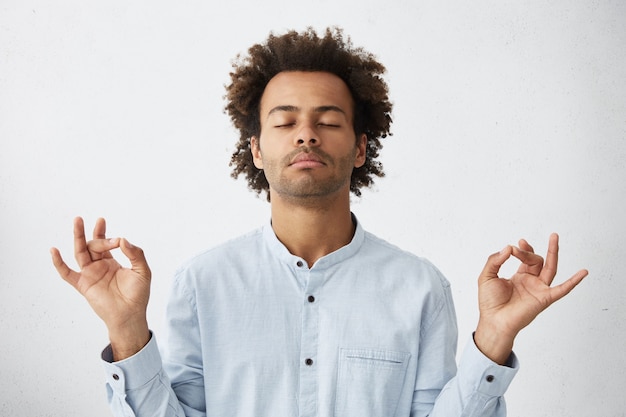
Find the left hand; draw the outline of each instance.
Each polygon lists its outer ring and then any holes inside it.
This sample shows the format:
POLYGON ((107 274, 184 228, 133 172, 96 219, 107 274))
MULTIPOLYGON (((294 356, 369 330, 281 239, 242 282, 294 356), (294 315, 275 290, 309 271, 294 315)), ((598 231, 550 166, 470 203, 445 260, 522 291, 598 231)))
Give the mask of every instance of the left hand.
POLYGON ((549 241, 549 246, 545 261, 542 257, 534 253, 533 248, 524 240, 519 240, 519 247, 509 245, 501 251, 490 256, 478 280, 480 320, 474 338, 476 345, 484 354, 495 362, 504 364, 510 355, 516 335, 536 318, 538 314, 566 295, 588 275, 588 271, 583 269, 571 276, 567 281, 555 286, 551 286, 557 272, 558 256, 558 234, 551 234, 549 241), (500 267, 512 256, 520 260, 521 264, 516 273, 509 279, 500 278, 498 274, 500 267))

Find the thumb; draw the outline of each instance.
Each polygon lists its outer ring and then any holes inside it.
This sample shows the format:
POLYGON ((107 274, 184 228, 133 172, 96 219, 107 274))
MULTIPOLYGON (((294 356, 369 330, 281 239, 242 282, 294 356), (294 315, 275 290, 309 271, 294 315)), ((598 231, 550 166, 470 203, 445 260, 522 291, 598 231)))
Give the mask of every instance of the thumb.
POLYGON ((131 264, 131 269, 145 278, 150 280, 151 276, 151 272, 146 260, 144 253, 142 249, 134 245, 129 242, 123 237, 120 242, 120 248, 122 252, 129 260, 131 264))

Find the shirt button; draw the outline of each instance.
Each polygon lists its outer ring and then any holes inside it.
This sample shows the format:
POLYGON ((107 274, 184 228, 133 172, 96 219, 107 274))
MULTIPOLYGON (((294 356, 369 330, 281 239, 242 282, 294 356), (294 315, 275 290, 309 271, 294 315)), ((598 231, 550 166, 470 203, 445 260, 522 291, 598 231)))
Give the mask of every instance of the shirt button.
POLYGON ((309 358, 308 357, 305 361, 305 363, 307 366, 311 366, 313 364, 313 360, 309 358))
POLYGON ((299 262, 298 260, 296 264, 298 267, 302 267, 304 265, 303 262, 299 260, 299 262))
POLYGON ((118 381, 120 378, 118 374, 113 374, 112 377, 114 380, 118 381))
POLYGON ((315 301, 315 297, 313 295, 309 295, 308 297, 308 301, 309 303, 313 303, 315 301))
POLYGON ((486 381, 490 383, 494 381, 495 377, 493 375, 489 375, 486 377, 486 381))

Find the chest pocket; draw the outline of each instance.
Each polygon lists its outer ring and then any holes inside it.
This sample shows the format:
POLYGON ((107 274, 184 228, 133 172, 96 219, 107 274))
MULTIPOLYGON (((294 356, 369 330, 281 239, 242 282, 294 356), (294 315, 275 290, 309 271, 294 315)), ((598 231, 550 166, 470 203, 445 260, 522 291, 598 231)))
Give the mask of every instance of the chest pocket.
POLYGON ((335 408, 335 417, 393 417, 403 388, 410 353, 385 350, 361 349, 340 349, 336 399, 335 408))

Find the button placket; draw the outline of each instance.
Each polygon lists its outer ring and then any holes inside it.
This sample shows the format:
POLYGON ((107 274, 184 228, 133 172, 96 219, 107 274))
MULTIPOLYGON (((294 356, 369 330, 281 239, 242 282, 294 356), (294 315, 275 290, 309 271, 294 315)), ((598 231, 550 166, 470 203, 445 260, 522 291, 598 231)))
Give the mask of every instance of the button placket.
POLYGON ((318 304, 313 293, 317 292, 320 281, 321 283, 320 274, 318 271, 307 270, 308 274, 304 291, 302 302, 302 325, 300 363, 300 393, 299 397, 300 416, 315 416, 317 411, 318 380, 317 369, 317 353, 319 333, 319 319, 318 304))

